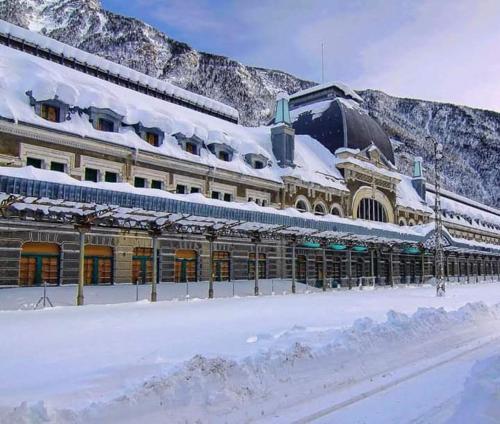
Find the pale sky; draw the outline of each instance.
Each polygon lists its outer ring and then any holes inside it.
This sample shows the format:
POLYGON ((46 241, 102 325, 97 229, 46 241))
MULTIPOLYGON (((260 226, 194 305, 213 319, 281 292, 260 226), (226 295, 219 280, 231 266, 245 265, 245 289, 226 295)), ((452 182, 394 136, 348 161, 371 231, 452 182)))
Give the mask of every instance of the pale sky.
POLYGON ((102 0, 103 6, 112 11, 143 20, 158 28, 173 38, 187 43, 195 49, 228 56, 245 64, 283 70, 303 78, 321 82, 321 43, 324 43, 324 57, 325 81, 341 81, 357 89, 374 88, 393 95, 449 102, 500 111, 500 0, 364 0, 240 0, 137 0, 131 3, 120 0, 102 0))

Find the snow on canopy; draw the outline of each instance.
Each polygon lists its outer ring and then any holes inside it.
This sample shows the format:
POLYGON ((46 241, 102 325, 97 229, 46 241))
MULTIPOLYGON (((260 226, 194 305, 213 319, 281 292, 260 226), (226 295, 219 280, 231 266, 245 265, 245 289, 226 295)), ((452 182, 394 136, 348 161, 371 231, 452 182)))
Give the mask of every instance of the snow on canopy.
POLYGON ((433 224, 427 224, 410 227, 402 227, 396 224, 345 218, 330 214, 321 216, 308 212, 303 213, 294 208, 278 209, 271 207, 260 206, 253 202, 240 203, 236 202, 229 202, 208 198, 199 193, 187 194, 171 193, 163 190, 147 188, 138 188, 126 183, 114 183, 83 181, 77 180, 66 174, 54 171, 35 168, 31 166, 21 168, 9 167, 0 167, 0 176, 5 176, 70 185, 78 186, 150 196, 173 199, 183 201, 243 210, 250 210, 291 217, 298 217, 318 221, 338 223, 361 227, 365 229, 375 229, 400 234, 405 234, 422 237, 433 231, 433 224))

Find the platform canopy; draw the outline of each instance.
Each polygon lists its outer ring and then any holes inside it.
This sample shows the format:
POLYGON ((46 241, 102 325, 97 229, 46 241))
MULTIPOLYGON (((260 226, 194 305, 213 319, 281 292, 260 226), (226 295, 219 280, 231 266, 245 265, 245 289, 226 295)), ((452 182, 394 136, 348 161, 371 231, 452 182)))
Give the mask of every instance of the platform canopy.
MULTIPOLYGON (((338 242, 348 245, 352 244, 394 246, 417 246, 430 250, 431 246, 427 246, 433 237, 433 224, 410 227, 402 227, 392 224, 350 219, 333 216, 315 216, 311 214, 300 214, 296 211, 260 207, 255 211, 234 202, 214 202, 208 198, 204 203, 179 199, 180 195, 166 193, 169 197, 155 196, 32 180, 14 177, 0 176, 0 207, 3 218, 31 220, 57 224, 88 225, 121 229, 207 235, 281 239, 300 242, 311 241, 324 244, 338 242)), ((458 241, 447 234, 447 248, 458 252, 494 254, 500 254, 500 247, 474 242, 470 245, 467 240, 458 241)))

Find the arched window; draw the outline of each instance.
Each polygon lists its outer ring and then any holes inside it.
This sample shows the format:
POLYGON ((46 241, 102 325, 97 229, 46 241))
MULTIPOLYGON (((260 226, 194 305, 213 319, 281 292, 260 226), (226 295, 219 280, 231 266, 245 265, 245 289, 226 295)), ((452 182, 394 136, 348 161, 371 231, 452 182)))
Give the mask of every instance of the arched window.
POLYGON ((136 247, 133 252, 132 265, 132 283, 140 283, 144 284, 152 281, 153 259, 153 249, 151 248, 136 247))
POLYGON ((23 244, 21 252, 19 285, 26 286, 40 285, 46 282, 49 284, 59 284, 60 246, 52 243, 28 242, 23 244))
POLYGON ((298 200, 296 204, 296 209, 300 212, 307 212, 308 210, 307 206, 303 200, 298 200))
MULTIPOLYGON (((259 269, 258 275, 259 279, 263 279, 267 278, 266 268, 267 268, 266 254, 262 253, 259 253, 258 258, 258 271, 259 269)), ((248 278, 251 280, 255 278, 255 253, 249 253, 248 266, 248 278)))
POLYGON ((341 212, 338 207, 333 206, 335 207, 332 207, 331 214, 337 216, 342 216, 341 212))
POLYGON ((358 206, 357 217, 361 219, 382 222, 388 222, 387 213, 384 207, 381 203, 374 199, 370 198, 362 198, 358 206))
POLYGON ((230 281, 230 253, 226 251, 214 251, 212 258, 212 267, 214 273, 215 281, 230 281))
POLYGON ((399 225, 402 226, 406 225, 405 221, 402 219, 399 220, 399 225))
POLYGON ((193 250, 178 249, 175 253, 175 273, 174 278, 175 282, 192 282, 197 281, 197 252, 193 250))
POLYGON ((113 271, 112 267, 113 259, 113 250, 111 247, 99 245, 86 245, 84 252, 85 257, 84 261, 84 274, 85 284, 109 284, 113 282, 113 271))
POLYGON ((323 205, 319 203, 319 204, 316 205, 314 209, 314 214, 317 215, 325 215, 325 209, 323 205))

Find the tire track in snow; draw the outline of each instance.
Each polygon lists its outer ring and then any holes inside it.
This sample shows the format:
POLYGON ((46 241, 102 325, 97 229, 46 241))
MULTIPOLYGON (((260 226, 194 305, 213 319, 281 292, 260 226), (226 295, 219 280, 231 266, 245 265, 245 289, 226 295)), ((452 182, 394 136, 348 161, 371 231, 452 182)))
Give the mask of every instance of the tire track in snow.
MULTIPOLYGON (((414 371, 407 373, 384 384, 379 385, 369 390, 367 390, 357 395, 336 403, 326 408, 323 408, 313 413, 291 422, 293 424, 306 424, 327 416, 335 412, 376 395, 395 387, 403 383, 411 380, 433 370, 448 364, 469 354, 482 349, 500 341, 500 336, 495 335, 478 339, 463 346, 461 348, 450 351, 440 357, 446 356, 445 358, 431 364, 423 366, 414 371)), ((405 368, 399 368, 400 371, 405 368)))

